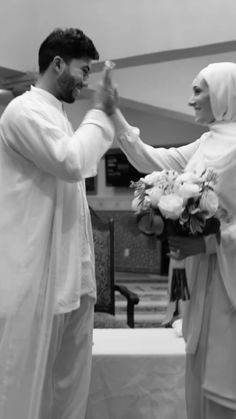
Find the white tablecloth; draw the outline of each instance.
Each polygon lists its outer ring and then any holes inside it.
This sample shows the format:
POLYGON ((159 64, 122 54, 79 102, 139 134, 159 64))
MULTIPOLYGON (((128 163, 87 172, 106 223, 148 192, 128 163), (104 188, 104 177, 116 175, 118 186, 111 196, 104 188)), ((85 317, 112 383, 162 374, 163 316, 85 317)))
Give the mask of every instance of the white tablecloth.
POLYGON ((177 336, 173 329, 94 329, 94 336, 92 374, 86 419, 186 419, 184 393, 184 379, 185 347, 183 339, 177 336))

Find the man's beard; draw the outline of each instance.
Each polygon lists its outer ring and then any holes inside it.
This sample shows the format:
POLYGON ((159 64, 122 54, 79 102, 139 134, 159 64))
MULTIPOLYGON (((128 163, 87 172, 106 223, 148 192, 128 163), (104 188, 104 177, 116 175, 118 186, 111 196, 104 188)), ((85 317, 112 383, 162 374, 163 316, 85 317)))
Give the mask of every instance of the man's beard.
POLYGON ((75 98, 73 94, 73 91, 76 86, 75 82, 73 77, 68 74, 64 72, 58 79, 58 84, 60 88, 60 100, 61 100, 67 103, 73 103, 75 100, 75 98))

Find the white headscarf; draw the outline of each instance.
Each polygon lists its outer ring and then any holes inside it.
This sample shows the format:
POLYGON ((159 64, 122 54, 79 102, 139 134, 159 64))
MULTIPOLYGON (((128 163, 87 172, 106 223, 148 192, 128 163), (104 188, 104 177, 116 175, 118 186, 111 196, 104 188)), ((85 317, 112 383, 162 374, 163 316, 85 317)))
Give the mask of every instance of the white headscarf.
POLYGON ((213 113, 215 120, 220 122, 225 121, 231 122, 236 120, 236 64, 229 62, 218 63, 210 64, 199 73, 204 79, 207 83, 209 88, 210 100, 213 113))

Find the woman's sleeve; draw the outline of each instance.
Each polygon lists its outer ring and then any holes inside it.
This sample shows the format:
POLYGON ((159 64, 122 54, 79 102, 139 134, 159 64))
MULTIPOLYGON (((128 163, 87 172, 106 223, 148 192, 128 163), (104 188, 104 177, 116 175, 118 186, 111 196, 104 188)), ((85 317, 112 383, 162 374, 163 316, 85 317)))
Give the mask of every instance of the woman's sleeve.
POLYGON ((180 171, 184 170, 189 160, 196 151, 200 144, 200 139, 194 142, 184 146, 176 148, 156 148, 146 144, 139 138, 139 129, 130 126, 118 109, 112 118, 115 127, 118 144, 127 157, 131 164, 139 171, 145 173, 149 173, 156 170, 169 169, 180 171))
POLYGON ((229 254, 235 255, 236 243, 236 221, 234 221, 227 224, 221 223, 223 224, 221 230, 221 245, 225 252, 229 254))
POLYGON ((211 235, 203 236, 205 244, 206 254, 208 254, 208 255, 216 253, 217 249, 218 244, 219 245, 216 234, 209 234, 211 235))

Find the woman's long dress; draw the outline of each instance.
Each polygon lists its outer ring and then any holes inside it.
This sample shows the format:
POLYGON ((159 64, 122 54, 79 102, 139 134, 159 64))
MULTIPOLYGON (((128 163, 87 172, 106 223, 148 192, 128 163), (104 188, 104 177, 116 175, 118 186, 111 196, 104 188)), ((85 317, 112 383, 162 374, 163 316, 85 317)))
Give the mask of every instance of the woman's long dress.
MULTIPOLYGON (((186 400, 188 419, 236 419, 236 364, 235 359, 236 349, 236 306, 234 302, 234 295, 230 295, 229 288, 235 289, 230 277, 228 288, 225 278, 223 280, 219 263, 219 254, 221 250, 216 241, 215 236, 211 235, 206 239, 206 254, 202 254, 186 259, 186 272, 191 295, 190 301, 184 304, 183 323, 183 333, 186 343, 186 400)), ((210 136, 207 132, 198 140, 183 147, 166 149, 162 148, 154 148, 142 142, 139 137, 139 130, 129 126, 127 122, 120 116, 118 123, 118 143, 129 160, 140 172, 149 173, 156 170, 171 169, 179 171, 196 169, 201 172, 204 167, 204 161, 201 157, 201 150, 210 136)), ((236 245, 234 240, 232 258, 235 258, 236 245)))

